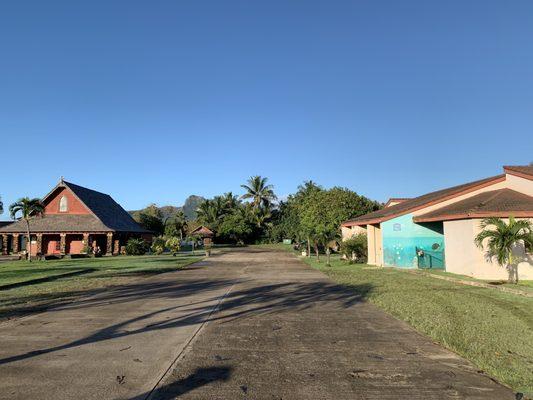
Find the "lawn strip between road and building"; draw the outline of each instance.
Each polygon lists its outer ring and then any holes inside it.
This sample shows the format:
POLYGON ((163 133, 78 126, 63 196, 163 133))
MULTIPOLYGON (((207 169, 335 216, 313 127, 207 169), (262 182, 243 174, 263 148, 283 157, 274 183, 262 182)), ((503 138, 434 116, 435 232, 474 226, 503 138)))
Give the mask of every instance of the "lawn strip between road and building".
POLYGON ((4 262, 0 264, 0 287, 5 286, 6 290, 0 290, 0 320, 43 310, 53 304, 68 302, 76 298, 98 292, 102 290, 128 283, 135 279, 152 276, 156 274, 179 270, 202 259, 204 254, 180 253, 174 257, 170 255, 150 256, 128 256, 76 259, 69 259, 27 262, 23 261, 4 262), (8 285, 17 285, 9 290, 8 285))
MULTIPOLYGON (((517 391, 533 396, 533 298, 499 291, 489 288, 470 286, 426 276, 422 274, 411 274, 391 268, 371 268, 365 264, 349 264, 338 256, 334 256, 330 267, 326 266, 324 256, 319 264, 315 257, 301 257, 302 261, 324 273, 337 283, 357 288, 368 284, 374 289, 365 295, 367 300, 414 327, 418 331, 430 337, 438 343, 471 361, 476 367, 517 391)), ((289 250, 289 246, 280 246, 274 245, 267 248, 289 250)))

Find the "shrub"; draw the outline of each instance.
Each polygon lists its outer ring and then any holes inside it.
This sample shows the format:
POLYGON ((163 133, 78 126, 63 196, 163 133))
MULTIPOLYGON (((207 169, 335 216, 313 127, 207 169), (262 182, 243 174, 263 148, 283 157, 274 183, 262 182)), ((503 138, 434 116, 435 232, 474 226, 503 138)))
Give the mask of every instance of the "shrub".
POLYGON ((367 261, 367 237, 363 232, 350 238, 342 242, 341 247, 341 251, 344 256, 351 260, 363 263, 367 261))
POLYGON ((164 252, 166 244, 166 240, 163 236, 159 236, 159 237, 154 238, 151 247, 152 252, 158 255, 162 254, 164 252))
POLYGON ((166 241, 166 246, 172 253, 174 255, 180 251, 181 246, 181 242, 180 238, 174 236, 170 236, 166 241))
POLYGON ((142 239, 132 238, 130 239, 129 239, 126 245, 126 254, 129 255, 144 255, 147 251, 147 247, 148 249, 147 243, 142 239))

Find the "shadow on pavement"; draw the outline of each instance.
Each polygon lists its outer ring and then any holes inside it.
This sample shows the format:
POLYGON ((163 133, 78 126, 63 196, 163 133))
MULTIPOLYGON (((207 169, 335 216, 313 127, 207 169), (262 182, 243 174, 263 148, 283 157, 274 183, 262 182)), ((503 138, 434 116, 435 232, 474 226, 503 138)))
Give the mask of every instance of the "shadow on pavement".
POLYGON ((142 300, 147 302, 153 299, 183 299, 200 291, 204 293, 219 290, 217 294, 208 297, 204 300, 191 303, 183 301, 178 305, 156 310, 97 330, 90 335, 62 345, 40 349, 0 359, 0 365, 27 359, 41 355, 98 342, 159 330, 170 329, 212 321, 220 320, 229 322, 235 319, 267 313, 274 313, 289 310, 303 310, 318 304, 330 304, 332 308, 347 308, 365 299, 372 290, 371 285, 363 285, 347 287, 325 281, 307 283, 291 282, 255 286, 244 280, 232 280, 222 279, 212 280, 204 279, 182 282, 141 283, 120 288, 98 296, 55 308, 48 312, 56 312, 68 309, 84 309, 142 300), (212 313, 214 305, 220 298, 220 289, 227 289, 225 298, 216 313, 212 313), (178 310, 182 313, 174 317, 162 314, 178 310), (235 283, 239 283, 240 291, 230 291, 235 283), (143 320, 147 322, 139 327, 143 320), (153 321, 160 315, 160 320, 153 321))
MULTIPOLYGON (((231 375, 232 368, 228 366, 222 366, 220 367, 198 368, 196 371, 185 378, 178 380, 158 389, 157 396, 157 400, 170 400, 198 388, 216 381, 228 381, 231 375)), ((130 400, 145 400, 151 393, 144 393, 129 399, 130 400)))

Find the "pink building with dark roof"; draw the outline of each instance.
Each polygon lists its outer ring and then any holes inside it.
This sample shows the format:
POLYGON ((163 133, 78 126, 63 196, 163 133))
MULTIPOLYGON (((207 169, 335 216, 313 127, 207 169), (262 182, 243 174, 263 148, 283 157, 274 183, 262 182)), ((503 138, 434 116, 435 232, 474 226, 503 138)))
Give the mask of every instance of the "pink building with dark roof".
MULTIPOLYGON (((481 231, 480 223, 483 218, 490 217, 510 218, 509 217, 533 219, 533 166, 505 166, 503 174, 461 185, 429 193, 412 199, 390 199, 385 208, 342 223, 343 240, 361 232, 367 233, 368 247, 368 262, 375 265, 405 268, 430 268, 443 269, 449 272, 487 279, 505 279, 509 276, 507 271, 488 258, 484 251, 475 246, 474 238, 481 231)), ((520 261, 518 268, 520 279, 533 279, 533 257, 523 245, 518 245, 515 254, 520 261)))
MULTIPOLYGON (((128 213, 108 195, 62 180, 42 199, 45 209, 44 216, 30 219, 30 227, 33 255, 55 255, 80 254, 90 248, 100 248, 103 254, 118 254, 122 245, 131 237, 142 237, 151 242, 152 233, 139 226, 128 213)), ((0 233, 2 254, 16 254, 27 249, 26 226, 25 221, 17 221, 4 226, 0 226, 0 233)))

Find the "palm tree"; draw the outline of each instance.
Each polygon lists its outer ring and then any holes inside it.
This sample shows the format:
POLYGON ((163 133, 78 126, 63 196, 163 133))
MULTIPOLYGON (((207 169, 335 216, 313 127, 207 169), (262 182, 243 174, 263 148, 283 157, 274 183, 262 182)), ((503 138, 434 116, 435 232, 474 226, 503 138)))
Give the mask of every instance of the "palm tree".
POLYGON ((272 213, 269 206, 265 206, 260 208, 253 208, 253 205, 250 210, 253 220, 256 224, 258 228, 260 228, 267 224, 271 217, 272 217, 272 213))
POLYGON ((29 261, 31 262, 31 245, 30 224, 30 220, 35 217, 43 215, 45 210, 44 206, 40 199, 36 198, 32 199, 25 197, 20 199, 16 202, 10 205, 9 210, 10 210, 10 214, 13 219, 17 219, 17 215, 19 212, 21 214, 18 219, 23 219, 26 223, 27 232, 28 249, 27 256, 29 261))
POLYGON ((205 200, 198 206, 197 211, 197 218, 199 222, 208 226, 212 229, 212 224, 216 222, 217 215, 216 210, 211 200, 205 200))
POLYGON ((245 185, 240 185, 248 192, 241 196, 242 199, 251 199, 254 208, 266 207, 270 205, 277 198, 273 190, 273 185, 267 185, 268 178, 264 178, 260 176, 254 176, 249 179, 245 185))
POLYGON ((226 192, 222 197, 225 204, 225 207, 227 211, 231 211, 235 209, 240 206, 240 202, 238 198, 239 197, 235 195, 234 196, 232 192, 226 192))
POLYGON ((528 247, 533 246, 533 224, 527 220, 516 220, 511 216, 508 223, 501 219, 495 217, 483 219, 481 223, 482 231, 475 237, 475 245, 482 249, 486 247, 488 256, 497 260, 498 264, 502 267, 506 265, 509 272, 509 282, 514 283, 518 283, 518 275, 517 260, 513 254, 513 250, 518 244, 523 243, 528 247), (485 246, 483 242, 488 239, 485 246))

